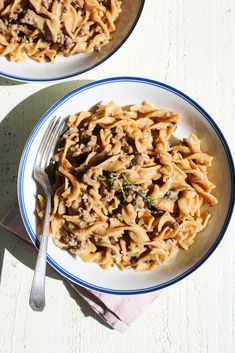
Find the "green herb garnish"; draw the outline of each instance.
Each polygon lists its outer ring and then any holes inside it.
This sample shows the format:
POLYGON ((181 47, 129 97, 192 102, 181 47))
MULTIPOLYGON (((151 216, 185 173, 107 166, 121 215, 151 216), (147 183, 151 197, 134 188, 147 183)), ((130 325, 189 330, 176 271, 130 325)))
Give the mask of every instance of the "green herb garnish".
POLYGON ((125 189, 124 189, 122 184, 120 183, 121 197, 121 199, 123 203, 126 202, 127 198, 127 194, 125 189))
POLYGON ((111 185, 112 186, 114 182, 114 181, 118 179, 118 175, 114 174, 110 174, 107 179, 108 181, 111 185))
POLYGON ((142 190, 137 190, 136 193, 137 195, 143 198, 145 197, 145 192, 142 190))
POLYGON ((150 196, 145 196, 144 201, 149 209, 150 209, 154 207, 154 199, 150 196))
POLYGON ((137 190, 139 191, 135 191, 138 196, 142 197, 145 203, 149 209, 153 208, 154 206, 154 200, 151 196, 147 196, 145 192, 142 190, 137 190))
POLYGON ((23 42, 27 44, 29 43, 29 39, 25 34, 23 37, 23 42))
POLYGON ((109 186, 112 186, 115 180, 118 179, 118 175, 112 174, 111 174, 107 176, 103 175, 99 175, 97 178, 97 180, 101 182, 103 185, 108 186, 109 183, 109 186))
POLYGON ((99 175, 97 178, 97 180, 102 181, 106 180, 106 177, 102 175, 99 175))
POLYGON ((106 182, 105 184, 106 178, 106 177, 102 175, 99 175, 97 178, 97 180, 101 182, 103 185, 104 186, 106 187, 106 182))
POLYGON ((118 175, 119 174, 111 174, 107 175, 98 175, 97 180, 101 182, 105 187, 110 187, 111 189, 115 180, 118 180, 120 189, 118 192, 119 193, 121 202, 124 203, 126 202, 130 193, 131 192, 143 198, 143 200, 149 209, 152 209, 154 206, 154 201, 152 197, 151 196, 147 196, 144 190, 136 190, 136 188, 134 188, 140 184, 135 183, 131 183, 128 179, 126 175, 122 174, 118 175))

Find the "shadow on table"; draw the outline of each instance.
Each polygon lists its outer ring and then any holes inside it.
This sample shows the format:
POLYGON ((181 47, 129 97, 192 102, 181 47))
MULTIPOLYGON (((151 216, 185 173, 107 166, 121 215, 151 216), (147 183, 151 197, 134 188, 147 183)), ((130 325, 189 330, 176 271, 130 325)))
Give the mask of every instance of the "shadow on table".
MULTIPOLYGON (((70 91, 88 82, 83 80, 56 84, 39 91, 27 98, 16 106, 4 119, 0 124, 0 182, 1 188, 0 217, 2 217, 10 205, 14 202, 16 195, 16 189, 18 165, 22 151, 28 136, 35 124, 40 118, 57 100, 70 91)), ((7 249, 14 257, 28 267, 34 270, 36 261, 35 251, 13 235, 13 234, 0 227, 0 285, 1 283, 1 274, 3 263, 4 253, 7 249)), ((76 300, 85 316, 90 316, 96 319, 106 326, 106 325, 93 311, 85 301, 78 296, 67 282, 65 285, 71 297, 76 300)), ((59 280, 63 280, 61 276, 52 268, 47 265, 47 276, 59 280)), ((7 85, 8 80, 0 78, 0 85, 7 85)), ((9 84, 13 82, 9 81, 9 84)))
POLYGON ((45 88, 33 94, 18 104, 14 109, 10 111, 0 124, 0 183, 1 187, 0 218, 3 214, 16 198, 16 188, 18 167, 21 155, 26 141, 30 133, 35 125, 45 112, 60 98, 75 88, 84 84, 88 81, 81 80, 56 84, 45 88))
MULTIPOLYGON (((71 286, 68 281, 64 280, 63 281, 63 282, 66 288, 69 293, 71 298, 80 306, 81 310, 85 317, 92 317, 104 326, 112 330, 114 329, 110 326, 104 321, 103 321, 95 311, 91 309, 90 305, 79 295, 76 292, 71 286)), ((87 292, 87 290, 83 288, 81 288, 81 291, 87 292)))
POLYGON ((12 80, 2 77, 0 77, 0 86, 12 86, 25 84, 25 82, 23 82, 12 80))

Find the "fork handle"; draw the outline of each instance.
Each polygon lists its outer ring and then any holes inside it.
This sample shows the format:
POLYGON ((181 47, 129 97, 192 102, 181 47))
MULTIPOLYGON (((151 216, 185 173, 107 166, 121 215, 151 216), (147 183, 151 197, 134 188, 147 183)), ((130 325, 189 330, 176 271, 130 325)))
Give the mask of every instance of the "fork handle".
POLYGON ((36 264, 34 275, 31 288, 29 303, 31 307, 34 311, 43 311, 45 304, 45 286, 46 266, 46 262, 48 242, 48 237, 50 220, 51 206, 51 199, 50 195, 46 195, 46 206, 44 222, 43 227, 43 232, 36 264))

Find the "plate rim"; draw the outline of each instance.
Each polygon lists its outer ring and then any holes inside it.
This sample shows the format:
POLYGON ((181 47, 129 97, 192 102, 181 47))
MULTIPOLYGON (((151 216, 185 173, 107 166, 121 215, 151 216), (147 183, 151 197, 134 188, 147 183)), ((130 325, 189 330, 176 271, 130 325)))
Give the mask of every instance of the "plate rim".
POLYGON ((96 291, 108 294, 121 295, 133 295, 149 293, 163 289, 180 281, 188 276, 199 268, 211 255, 219 245, 224 236, 232 216, 235 200, 235 173, 234 164, 231 152, 227 142, 223 134, 218 126, 208 113, 196 102, 191 98, 181 91, 171 86, 161 82, 145 78, 126 76, 119 77, 112 77, 88 83, 75 89, 61 98, 42 116, 33 129, 26 142, 21 158, 18 171, 17 188, 18 202, 23 223, 32 242, 38 250, 39 242, 30 224, 25 207, 23 188, 24 172, 28 154, 30 148, 35 136, 42 125, 60 105, 72 97, 92 88, 97 86, 111 83, 126 82, 133 82, 142 83, 159 87, 163 89, 171 92, 182 98, 200 112, 203 116, 210 124, 216 133, 222 144, 227 157, 230 171, 231 189, 230 201, 226 218, 217 239, 205 255, 193 266, 189 269, 173 279, 158 285, 153 286, 141 289, 129 290, 120 290, 101 287, 82 280, 73 275, 63 268, 50 257, 50 255, 47 255, 47 261, 54 269, 66 278, 83 287, 96 291))
POLYGON ((74 78, 91 70, 95 68, 104 63, 104 62, 110 58, 121 48, 131 35, 138 23, 141 15, 142 15, 143 10, 146 3, 146 0, 140 0, 141 2, 136 16, 135 19, 128 32, 120 43, 108 54, 103 59, 87 68, 72 74, 59 76, 54 78, 41 78, 43 79, 31 78, 23 77, 16 75, 12 75, 8 73, 1 71, 0 72, 0 77, 1 77, 19 82, 35 82, 39 83, 48 82, 57 82, 64 81, 69 79, 74 78))

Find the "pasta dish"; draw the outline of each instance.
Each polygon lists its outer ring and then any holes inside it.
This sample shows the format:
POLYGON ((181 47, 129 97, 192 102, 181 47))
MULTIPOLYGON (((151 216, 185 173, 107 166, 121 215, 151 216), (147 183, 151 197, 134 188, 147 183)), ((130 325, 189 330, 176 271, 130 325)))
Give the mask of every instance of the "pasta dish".
MULTIPOLYGON (((53 157, 55 168, 55 186, 52 198, 53 202, 50 225, 50 233, 56 245, 81 258, 85 262, 93 261, 106 269, 117 265, 121 270, 132 268, 138 271, 149 271, 167 260, 176 249, 188 250, 193 243, 197 234, 206 227, 211 216, 206 206, 214 206, 218 201, 210 192, 216 187, 208 178, 208 170, 214 158, 201 150, 200 139, 194 134, 173 144, 173 134, 179 122, 179 114, 175 112, 159 110, 147 102, 122 108, 111 101, 108 105, 98 105, 95 110, 84 112, 70 116, 67 121, 67 128, 53 157)), ((39 194, 37 205, 37 214, 40 220, 38 232, 41 233, 44 210, 44 198, 39 194)))
POLYGON ((27 56, 39 62, 54 61, 57 54, 68 56, 78 53, 91 53, 94 51, 98 51, 112 39, 111 35, 116 29, 115 22, 118 18, 121 11, 122 1, 118 0, 15 0, 0 0, 0 55, 5 56, 11 61, 17 62, 26 60, 27 56))

